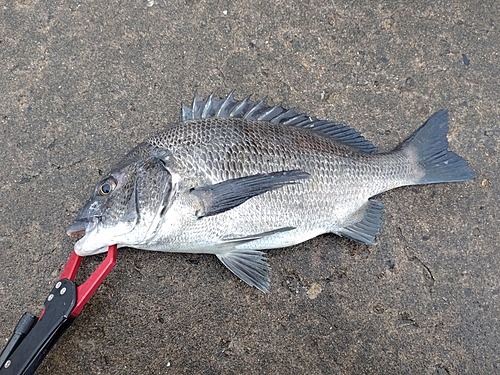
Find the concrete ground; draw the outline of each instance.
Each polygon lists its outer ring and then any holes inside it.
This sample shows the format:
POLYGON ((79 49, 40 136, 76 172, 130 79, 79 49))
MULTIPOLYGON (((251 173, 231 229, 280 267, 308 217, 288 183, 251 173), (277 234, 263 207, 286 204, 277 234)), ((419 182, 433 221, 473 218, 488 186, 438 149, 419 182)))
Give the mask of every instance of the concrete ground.
MULTIPOLYGON (((450 148, 465 158, 478 176, 473 182, 403 188, 382 194, 384 226, 373 248, 327 234, 286 250, 270 250, 271 293, 266 295, 236 279, 214 256, 157 253, 128 249, 120 249, 118 263, 78 319, 62 337, 39 368, 41 374, 500 374, 499 177, 500 119, 500 3, 496 1, 409 2, 317 1, 102 1, 57 1, 19 0, 0 4, 0 216, 0 339, 3 346, 23 311, 39 312, 70 253, 75 240, 64 234, 101 175, 133 146, 177 119, 181 101, 189 101, 195 88, 204 96, 215 90, 222 95, 235 87, 240 97, 252 93, 314 115, 355 127, 382 150, 390 150, 417 128, 433 112, 443 107, 450 110, 450 148)), ((103 256, 86 258, 79 276, 80 281, 92 272, 103 256)))

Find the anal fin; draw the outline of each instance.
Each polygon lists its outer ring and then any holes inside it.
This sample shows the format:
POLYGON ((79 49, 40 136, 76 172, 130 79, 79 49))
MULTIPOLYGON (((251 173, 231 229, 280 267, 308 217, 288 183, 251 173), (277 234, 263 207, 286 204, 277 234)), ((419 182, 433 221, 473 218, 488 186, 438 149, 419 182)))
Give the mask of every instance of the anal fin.
POLYGON ((370 245, 375 245, 375 238, 382 224, 381 216, 384 204, 376 200, 369 200, 361 209, 362 219, 358 222, 338 230, 336 233, 362 243, 370 245))

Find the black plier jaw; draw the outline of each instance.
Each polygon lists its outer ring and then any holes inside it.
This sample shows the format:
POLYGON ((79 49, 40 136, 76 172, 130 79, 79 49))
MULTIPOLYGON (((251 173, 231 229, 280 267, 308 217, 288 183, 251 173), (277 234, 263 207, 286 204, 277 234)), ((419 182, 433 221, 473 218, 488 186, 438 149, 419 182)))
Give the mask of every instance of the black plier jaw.
POLYGON ((115 265, 116 261, 117 246, 113 245, 108 248, 108 253, 105 259, 85 282, 78 287, 74 281, 82 260, 76 253, 72 253, 59 279, 44 302, 44 308, 38 318, 29 313, 25 313, 18 322, 10 339, 0 355, 0 375, 32 375, 38 366, 51 348, 80 313, 85 305, 115 265))

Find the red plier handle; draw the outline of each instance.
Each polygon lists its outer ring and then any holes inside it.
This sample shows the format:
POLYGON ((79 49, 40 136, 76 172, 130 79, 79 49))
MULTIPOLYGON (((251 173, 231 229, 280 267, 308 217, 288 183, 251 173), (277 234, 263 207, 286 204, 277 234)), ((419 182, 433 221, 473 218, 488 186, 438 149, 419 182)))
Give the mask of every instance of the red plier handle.
MULTIPOLYGON (((108 248, 108 253, 105 259, 89 277, 85 282, 77 287, 77 298, 75 306, 71 312, 70 317, 75 318, 79 315, 85 305, 110 272, 116 263, 117 245, 113 245, 108 248)), ((59 280, 66 279, 74 281, 83 258, 74 252, 73 251, 65 267, 61 273, 59 280)))
POLYGON ((0 355, 0 375, 32 375, 40 363, 54 344, 80 313, 85 305, 109 273, 116 263, 117 246, 113 245, 108 248, 108 254, 105 259, 85 282, 78 287, 74 281, 80 265, 83 258, 73 252, 70 257, 57 282, 44 302, 45 306, 39 318, 29 313, 25 313, 18 322, 10 339, 0 355))

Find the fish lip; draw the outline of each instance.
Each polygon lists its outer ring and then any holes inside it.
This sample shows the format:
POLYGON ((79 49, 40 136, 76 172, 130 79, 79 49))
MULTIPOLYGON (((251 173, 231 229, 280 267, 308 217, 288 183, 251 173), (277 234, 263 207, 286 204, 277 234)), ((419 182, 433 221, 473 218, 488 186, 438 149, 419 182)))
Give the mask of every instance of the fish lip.
POLYGON ((79 219, 74 222, 68 227, 66 232, 69 236, 74 237, 83 237, 96 226, 98 221, 98 217, 93 217, 89 218, 83 218, 79 219))

